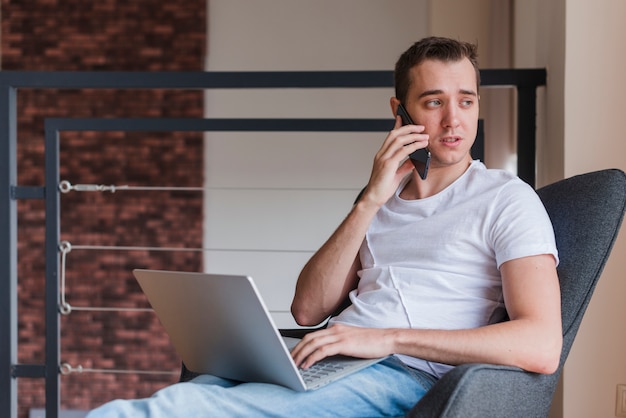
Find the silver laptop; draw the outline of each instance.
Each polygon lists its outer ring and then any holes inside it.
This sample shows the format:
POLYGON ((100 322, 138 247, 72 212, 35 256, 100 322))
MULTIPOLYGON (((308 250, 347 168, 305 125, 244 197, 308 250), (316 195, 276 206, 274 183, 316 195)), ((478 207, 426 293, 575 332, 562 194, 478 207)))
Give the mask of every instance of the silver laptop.
POLYGON ((297 344, 297 339, 281 337, 252 279, 246 276, 149 270, 138 270, 132 271, 169 336, 174 347, 189 370, 244 382, 260 382, 277 384, 299 391, 315 389, 377 362, 382 359, 359 359, 342 356, 329 357, 306 371, 297 368, 288 350, 297 344))

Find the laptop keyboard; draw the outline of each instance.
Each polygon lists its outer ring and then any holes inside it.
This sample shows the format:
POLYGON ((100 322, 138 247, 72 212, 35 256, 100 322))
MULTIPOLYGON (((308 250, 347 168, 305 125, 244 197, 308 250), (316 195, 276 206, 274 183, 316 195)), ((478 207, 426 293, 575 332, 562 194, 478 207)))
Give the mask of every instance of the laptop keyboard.
POLYGON ((345 368, 345 365, 338 363, 330 361, 321 361, 316 363, 308 369, 299 369, 301 375, 306 383, 310 383, 342 370, 345 368))

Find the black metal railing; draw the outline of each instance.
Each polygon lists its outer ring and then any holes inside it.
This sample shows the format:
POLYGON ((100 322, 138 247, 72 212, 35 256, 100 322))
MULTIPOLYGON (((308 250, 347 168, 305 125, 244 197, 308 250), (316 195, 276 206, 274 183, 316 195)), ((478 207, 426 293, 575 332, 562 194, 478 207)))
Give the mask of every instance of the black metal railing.
MULTIPOLYGON (((60 398, 59 251, 60 227, 59 162, 59 132, 66 130, 73 131, 296 131, 388 131, 392 125, 390 119, 148 119, 141 118, 96 119, 49 118, 45 120, 45 178, 43 186, 21 186, 17 184, 17 89, 190 89, 199 90, 219 88, 387 88, 393 86, 392 73, 387 71, 253 72, 0 72, 0 336, 0 417, 17 417, 17 378, 45 378, 46 417, 58 418, 60 398), (45 201, 45 362, 41 364, 19 364, 17 360, 17 201, 21 199, 39 199, 45 201)), ((542 69, 520 70, 481 70, 482 87, 507 86, 517 90, 517 138, 518 176, 533 186, 535 181, 536 90, 546 84, 546 72, 542 69)))

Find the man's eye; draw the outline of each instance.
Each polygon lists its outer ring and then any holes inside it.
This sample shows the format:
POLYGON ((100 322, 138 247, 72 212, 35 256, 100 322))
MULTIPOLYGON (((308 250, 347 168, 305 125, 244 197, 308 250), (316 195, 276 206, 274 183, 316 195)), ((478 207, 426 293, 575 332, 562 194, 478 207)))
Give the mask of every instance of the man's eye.
POLYGON ((441 101, 439 100, 431 100, 426 103, 428 107, 435 107, 440 105, 441 103, 441 101))

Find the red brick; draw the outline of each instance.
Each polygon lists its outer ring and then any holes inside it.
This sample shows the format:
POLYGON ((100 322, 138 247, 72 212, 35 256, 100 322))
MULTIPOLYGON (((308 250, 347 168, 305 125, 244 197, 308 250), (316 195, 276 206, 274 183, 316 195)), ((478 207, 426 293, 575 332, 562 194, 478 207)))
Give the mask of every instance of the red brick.
MULTIPOLYGON (((2 34, 0 50, 3 70, 53 70, 202 71, 206 34, 205 0, 172 0, 165 3, 154 0, 104 0, 93 2, 78 0, 1 0, 2 34)), ((202 199, 200 193, 150 192, 119 192, 114 193, 71 193, 62 196, 61 236, 75 245, 136 245, 198 248, 202 246, 202 199)), ((76 183, 184 186, 202 186, 202 137, 200 133, 168 134, 68 132, 61 135, 61 178, 76 183)), ((23 185, 42 185, 44 181, 43 164, 43 120, 49 117, 202 117, 203 93, 196 91, 131 91, 87 89, 83 90, 20 90, 18 94, 18 184, 23 185)), ((61 358, 73 365, 97 369, 178 370, 179 361, 160 325, 152 313, 75 312, 62 318, 61 358)), ((202 253, 171 253, 148 251, 74 251, 67 255, 67 300, 73 307, 106 306, 147 307, 146 301, 129 271, 135 267, 146 267, 197 270, 202 269, 202 253)), ((44 206, 39 200, 18 201, 18 265, 19 360, 23 362, 42 362, 44 354, 44 206)), ((61 377, 62 408, 89 408, 111 399, 149 396, 160 388, 177 380, 176 375, 81 373, 61 377)), ((18 383, 19 417, 27 417, 29 408, 45 406, 44 385, 41 379, 20 379, 18 383)))

